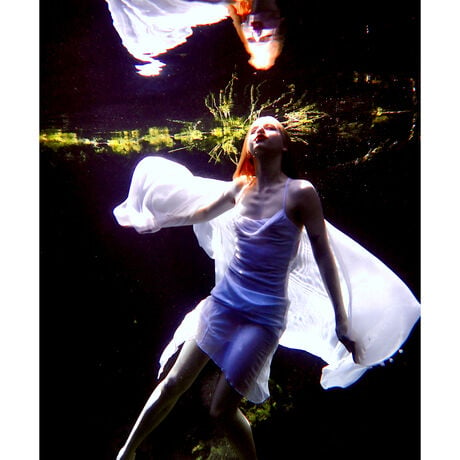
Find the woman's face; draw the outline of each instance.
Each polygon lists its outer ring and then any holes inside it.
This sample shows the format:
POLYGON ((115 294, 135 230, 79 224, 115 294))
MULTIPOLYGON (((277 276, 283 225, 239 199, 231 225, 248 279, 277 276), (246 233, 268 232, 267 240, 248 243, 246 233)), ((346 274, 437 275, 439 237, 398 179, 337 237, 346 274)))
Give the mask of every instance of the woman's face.
POLYGON ((250 63, 258 69, 267 69, 273 66, 276 59, 280 53, 281 47, 278 30, 280 25, 280 19, 278 15, 270 12, 251 14, 247 17, 246 21, 241 24, 242 30, 247 42, 247 49, 251 56, 250 63))
POLYGON ((279 123, 274 117, 261 117, 253 123, 249 131, 248 145, 249 151, 253 156, 257 158, 263 153, 269 152, 275 154, 281 154, 286 148, 284 139, 279 127, 279 123))
POLYGON ((279 15, 273 12, 260 12, 262 13, 249 14, 246 19, 242 24, 243 32, 249 43, 262 42, 267 42, 276 38, 278 34, 278 30, 281 21, 279 15))

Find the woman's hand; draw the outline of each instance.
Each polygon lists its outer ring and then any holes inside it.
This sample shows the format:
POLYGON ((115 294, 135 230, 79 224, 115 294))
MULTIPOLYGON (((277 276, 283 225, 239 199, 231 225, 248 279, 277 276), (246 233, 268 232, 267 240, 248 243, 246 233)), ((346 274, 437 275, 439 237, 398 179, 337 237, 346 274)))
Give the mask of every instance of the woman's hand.
POLYGON ((336 329, 336 333, 339 340, 352 355, 355 363, 357 363, 356 350, 356 345, 355 341, 351 339, 349 331, 349 327, 348 320, 344 319, 337 322, 336 329))

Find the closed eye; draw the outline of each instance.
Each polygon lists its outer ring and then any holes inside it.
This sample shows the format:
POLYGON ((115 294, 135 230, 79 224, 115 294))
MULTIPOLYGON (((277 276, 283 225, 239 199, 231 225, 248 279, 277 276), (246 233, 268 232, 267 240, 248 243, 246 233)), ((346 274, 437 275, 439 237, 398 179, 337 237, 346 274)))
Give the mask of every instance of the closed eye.
MULTIPOLYGON (((262 127, 266 130, 277 130, 277 128, 275 125, 271 124, 266 124, 262 127)), ((259 126, 255 125, 257 126, 253 126, 250 131, 250 134, 254 134, 259 128, 259 126)))

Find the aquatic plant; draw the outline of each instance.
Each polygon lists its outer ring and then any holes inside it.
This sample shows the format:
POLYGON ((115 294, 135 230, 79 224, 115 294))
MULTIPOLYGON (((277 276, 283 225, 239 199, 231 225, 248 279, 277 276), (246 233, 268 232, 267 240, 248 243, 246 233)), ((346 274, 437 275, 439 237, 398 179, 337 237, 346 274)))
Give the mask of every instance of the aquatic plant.
POLYGON ((146 134, 141 134, 141 130, 136 130, 116 132, 114 136, 107 141, 108 146, 116 153, 125 154, 130 154, 133 152, 140 153, 144 144, 148 146, 149 150, 157 151, 174 146, 174 142, 167 127, 150 127, 146 134))
POLYGON ((317 168, 341 167, 359 164, 414 140, 417 129, 418 113, 417 91, 414 79, 408 79, 402 84, 399 80, 387 81, 376 75, 354 73, 350 83, 356 87, 345 95, 312 98, 307 92, 299 93, 294 84, 289 84, 275 97, 266 82, 242 86, 235 73, 224 88, 205 97, 204 104, 212 118, 192 121, 178 120, 167 120, 175 126, 118 131, 110 133, 107 139, 96 139, 80 138, 76 133, 59 130, 44 130, 40 135, 40 143, 54 150, 81 145, 93 147, 95 153, 105 152, 126 155, 161 151, 167 149, 170 153, 181 150, 206 152, 210 160, 216 162, 228 161, 237 164, 244 138, 252 122, 266 111, 277 117, 290 135, 294 148, 301 147, 301 155, 317 168), (391 98, 384 94, 393 83, 391 98))
POLYGON ((214 161, 219 162, 224 156, 236 165, 243 140, 251 124, 265 111, 269 109, 278 117, 284 126, 290 133, 293 140, 307 143, 306 137, 314 131, 314 123, 327 115, 316 108, 314 103, 309 104, 305 103, 305 94, 298 98, 296 96, 295 84, 288 85, 286 90, 275 98, 263 97, 262 90, 265 82, 256 85, 252 84, 243 91, 243 98, 245 103, 236 104, 235 83, 238 78, 234 74, 226 87, 217 94, 210 93, 205 99, 205 105, 211 113, 217 126, 210 131, 210 138, 214 144, 208 154, 214 161), (243 115, 235 113, 235 107, 244 105, 248 111, 243 115), (248 93, 249 104, 246 103, 247 98, 245 93, 248 93))
POLYGON ((308 137, 317 132, 317 122, 328 115, 324 112, 319 110, 316 104, 309 104, 303 105, 304 103, 305 94, 296 102, 291 102, 289 107, 283 106, 286 110, 284 114, 285 121, 282 121, 283 126, 285 127, 293 142, 299 142, 308 145, 308 137))
POLYGON ((173 122, 178 124, 182 126, 182 129, 177 133, 172 136, 173 140, 181 144, 181 147, 169 151, 172 152, 179 150, 195 150, 204 151, 208 149, 208 144, 206 141, 206 136, 204 132, 197 127, 201 122, 200 120, 195 122, 189 122, 178 120, 170 120, 173 122))
POLYGON ((271 397, 261 404, 255 405, 249 402, 245 399, 243 399, 241 409, 253 427, 257 427, 260 424, 269 421, 276 412, 281 413, 288 413, 292 408, 292 402, 289 394, 286 394, 282 387, 271 378, 269 380, 269 385, 271 397))
POLYGON ((40 133, 39 139, 40 143, 45 144, 51 149, 56 150, 62 147, 68 146, 83 145, 87 145, 91 144, 91 140, 84 138, 79 138, 76 133, 72 132, 64 132, 60 129, 52 129, 48 130, 45 130, 40 133))
POLYGON ((199 442, 192 450, 193 455, 196 460, 238 460, 238 457, 233 448, 229 442, 226 438, 219 437, 217 438, 213 438, 210 443, 199 442))
POLYGON ((144 142, 148 144, 149 147, 154 149, 154 151, 158 151, 163 149, 173 147, 174 143, 173 137, 171 136, 167 127, 162 127, 158 128, 156 127, 148 128, 148 133, 141 137, 139 142, 144 142))
POLYGON ((208 94, 205 99, 205 104, 214 117, 215 120, 223 122, 231 118, 231 113, 234 107, 234 84, 237 79, 236 74, 233 74, 232 77, 224 89, 219 91, 218 96, 212 93, 208 94))
POLYGON ((132 152, 140 152, 141 146, 139 136, 139 130, 134 130, 130 131, 123 131, 115 133, 115 135, 107 140, 107 144, 115 153, 124 154, 128 154, 132 152))
MULTIPOLYGON (((291 411, 293 407, 292 395, 284 389, 270 377, 269 382, 271 397, 261 404, 256 405, 243 398, 240 408, 255 430, 264 425, 272 422, 274 416, 287 413, 291 411)), ((195 438, 192 434, 193 443, 191 449, 193 457, 197 460, 237 459, 238 458, 226 437, 222 437, 218 433, 214 432, 210 436, 204 439, 195 438)))
POLYGON ((174 144, 174 140, 167 127, 151 127, 144 133, 139 129, 118 131, 112 132, 110 137, 106 139, 102 138, 95 139, 79 138, 77 134, 72 132, 63 132, 60 130, 44 130, 40 135, 40 142, 41 144, 54 150, 57 150, 71 146, 86 145, 91 145, 96 153, 101 153, 112 152, 117 154, 126 155, 134 153, 139 153, 143 150, 145 146, 151 151, 159 151, 166 148, 171 148, 174 144))
POLYGON ((220 162, 222 156, 226 157, 232 162, 236 164, 238 160, 239 150, 237 146, 242 142, 247 131, 248 119, 236 115, 232 113, 234 109, 235 105, 234 84, 237 78, 234 73, 224 89, 219 91, 218 95, 210 93, 206 96, 205 101, 206 106, 213 116, 216 126, 212 128, 209 134, 210 140, 213 144, 212 148, 208 151, 208 155, 216 162, 220 162))

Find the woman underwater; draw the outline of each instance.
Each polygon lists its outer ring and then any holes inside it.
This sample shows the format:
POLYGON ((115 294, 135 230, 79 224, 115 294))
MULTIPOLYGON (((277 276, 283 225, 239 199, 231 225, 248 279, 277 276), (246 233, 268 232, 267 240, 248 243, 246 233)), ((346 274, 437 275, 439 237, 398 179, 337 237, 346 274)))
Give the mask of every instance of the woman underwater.
POLYGON ((264 70, 271 68, 282 50, 282 41, 280 33, 281 18, 279 9, 275 0, 106 0, 112 17, 113 24, 126 48, 132 56, 145 63, 135 66, 141 76, 158 76, 165 64, 155 57, 184 43, 191 34, 194 26, 214 24, 231 16, 236 32, 250 57, 249 62, 254 68, 264 70))
POLYGON ((162 365, 184 343, 172 368, 150 395, 116 460, 133 460, 137 448, 146 437, 169 413, 179 398, 191 385, 211 358, 222 371, 211 402, 210 415, 223 430, 241 459, 257 459, 251 427, 239 408, 242 397, 259 404, 268 397, 268 379, 271 360, 281 339, 294 348, 307 349, 330 364, 332 375, 341 373, 346 377, 332 377, 325 387, 349 385, 365 372, 369 365, 386 359, 398 349, 419 317, 419 305, 406 286, 389 269, 358 245, 325 222, 319 198, 312 184, 304 180, 291 179, 284 172, 290 139, 280 122, 271 117, 261 117, 252 124, 244 142, 240 160, 231 183, 192 176, 184 167, 158 157, 146 158, 140 162, 134 173, 128 199, 113 211, 120 225, 133 227, 140 232, 152 232, 166 226, 193 225, 201 245, 216 261, 216 284, 209 297, 186 317, 162 356, 162 365), (365 259, 363 266, 342 274, 336 262, 338 255, 336 245, 340 246, 346 264, 348 260, 359 266, 358 258, 365 259), (343 295, 347 290, 356 294, 357 305, 350 318, 350 305, 346 308, 343 295), (370 273, 364 295, 361 280, 363 271, 370 273), (308 314, 301 313, 302 308, 308 308, 308 314), (379 297, 370 303, 370 296, 379 297))

